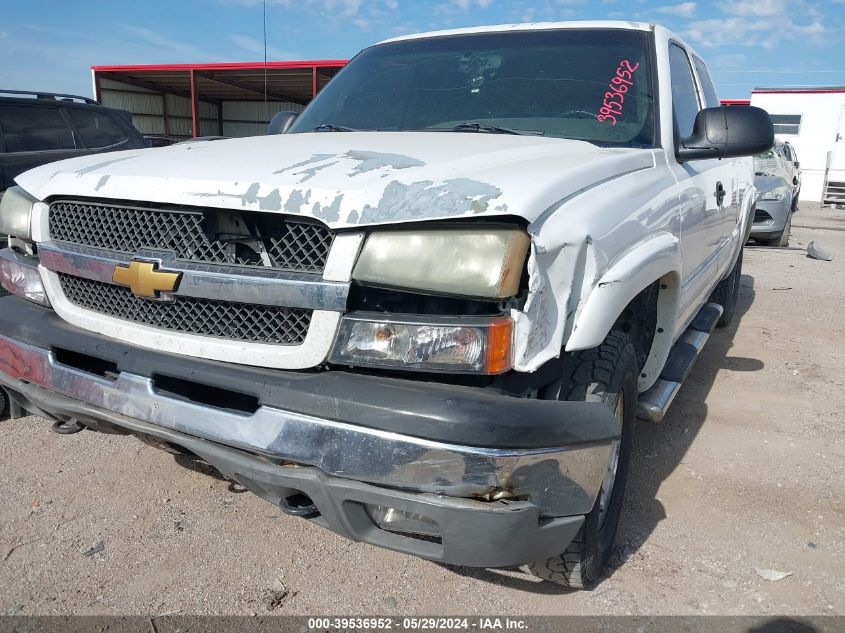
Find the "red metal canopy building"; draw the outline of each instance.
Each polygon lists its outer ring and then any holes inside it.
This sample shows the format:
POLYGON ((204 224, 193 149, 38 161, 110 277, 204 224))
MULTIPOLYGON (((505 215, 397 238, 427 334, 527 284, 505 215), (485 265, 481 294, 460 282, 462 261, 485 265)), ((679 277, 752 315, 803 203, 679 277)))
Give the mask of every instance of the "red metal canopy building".
POLYGON ((91 67, 95 98, 105 105, 131 111, 136 127, 146 135, 180 140, 194 136, 249 136, 263 133, 269 120, 276 112, 286 110, 301 111, 323 86, 346 64, 348 60, 314 60, 310 61, 284 61, 193 64, 98 66, 91 67))

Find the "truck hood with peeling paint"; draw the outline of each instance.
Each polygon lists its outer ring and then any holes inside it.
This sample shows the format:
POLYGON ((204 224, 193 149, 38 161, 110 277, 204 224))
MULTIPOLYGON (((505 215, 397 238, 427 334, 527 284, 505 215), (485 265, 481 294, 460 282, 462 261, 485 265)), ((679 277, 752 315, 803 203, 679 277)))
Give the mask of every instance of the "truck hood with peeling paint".
POLYGON ((530 136, 440 132, 346 132, 279 135, 182 144, 169 147, 88 156, 48 164, 20 175, 16 182, 41 201, 53 197, 86 197, 264 211, 314 217, 335 228, 450 218, 515 215, 534 222, 547 208, 613 177, 654 166, 653 150, 599 148, 587 142, 530 136))

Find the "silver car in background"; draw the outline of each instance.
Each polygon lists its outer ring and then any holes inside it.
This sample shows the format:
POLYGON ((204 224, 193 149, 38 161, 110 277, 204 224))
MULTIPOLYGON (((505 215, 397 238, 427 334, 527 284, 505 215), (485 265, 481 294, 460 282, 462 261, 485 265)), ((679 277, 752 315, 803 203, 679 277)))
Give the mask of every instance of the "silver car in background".
POLYGON ((755 216, 749 238, 763 244, 773 246, 788 246, 792 215, 797 208, 798 196, 800 189, 800 171, 794 147, 777 139, 772 149, 754 158, 755 172, 755 183, 758 193, 755 216))

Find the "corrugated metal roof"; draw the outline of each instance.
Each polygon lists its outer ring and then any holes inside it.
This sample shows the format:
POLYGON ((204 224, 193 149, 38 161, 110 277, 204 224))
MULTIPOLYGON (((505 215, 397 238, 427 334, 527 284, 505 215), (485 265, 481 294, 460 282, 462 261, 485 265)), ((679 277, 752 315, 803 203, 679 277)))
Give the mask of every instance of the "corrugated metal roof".
POLYGON ((132 65, 92 66, 96 81, 102 81, 101 88, 110 88, 104 81, 112 80, 149 90, 185 96, 189 96, 191 89, 191 75, 195 77, 197 92, 201 95, 201 99, 213 102, 263 99, 265 94, 269 100, 305 104, 313 97, 315 80, 318 91, 346 64, 346 60, 316 60, 306 61, 263 62, 200 64, 132 65))
POLYGON ((145 133, 178 137, 189 136, 192 131, 196 134, 219 134, 236 136, 265 134, 267 121, 277 112, 285 110, 300 112, 313 97, 346 64, 346 60, 315 60, 194 64, 92 66, 96 95, 104 104, 133 112, 137 126, 145 133), (192 98, 197 100, 192 109, 192 98))

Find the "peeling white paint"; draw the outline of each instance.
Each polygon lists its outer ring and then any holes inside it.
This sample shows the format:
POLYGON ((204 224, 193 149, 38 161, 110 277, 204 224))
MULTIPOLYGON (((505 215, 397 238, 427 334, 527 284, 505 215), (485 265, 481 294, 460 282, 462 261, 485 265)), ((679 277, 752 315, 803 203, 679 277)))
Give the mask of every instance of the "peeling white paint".
POLYGON ((138 155, 134 152, 130 155, 112 159, 95 163, 81 168, 76 171, 76 177, 80 178, 85 175, 100 171, 111 165, 134 158, 138 155))
POLYGON ((350 150, 344 154, 344 157, 361 162, 352 170, 351 176, 357 173, 363 173, 378 169, 405 169, 413 167, 420 167, 426 164, 422 161, 409 156, 391 153, 368 151, 362 151, 350 150))
POLYGON ((393 221, 418 219, 432 214, 440 218, 483 213, 488 210, 490 201, 501 196, 501 190, 484 182, 463 178, 447 180, 438 185, 429 180, 404 184, 396 180, 392 181, 385 187, 382 197, 376 206, 365 205, 361 212, 360 223, 371 224, 393 221))
POLYGON ((335 154, 313 154, 310 158, 293 164, 273 172, 274 174, 278 174, 294 170, 305 166, 323 162, 329 159, 334 158, 335 154))
POLYGON ((532 222, 543 211, 597 178, 610 178, 634 168, 648 168, 654 164, 649 152, 629 149, 609 150, 579 141, 538 137, 456 133, 328 132, 233 139, 111 154, 108 161, 97 155, 62 161, 24 173, 16 181, 40 200, 53 195, 90 196, 128 200, 276 212, 314 217, 335 228, 439 219, 517 214, 532 222), (185 159, 189 147, 200 147, 204 150, 185 159), (525 174, 530 174, 530 186, 526 186, 525 174))

